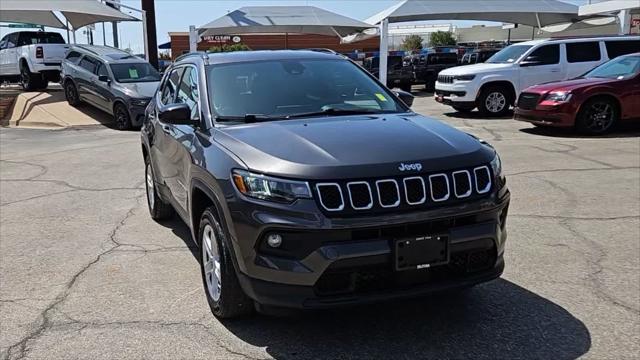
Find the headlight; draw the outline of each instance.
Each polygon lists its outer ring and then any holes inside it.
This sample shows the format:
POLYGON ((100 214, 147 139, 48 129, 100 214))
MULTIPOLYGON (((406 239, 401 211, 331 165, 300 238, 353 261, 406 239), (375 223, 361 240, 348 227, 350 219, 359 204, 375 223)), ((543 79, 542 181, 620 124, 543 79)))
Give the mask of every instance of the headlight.
POLYGON ((457 75, 459 76, 454 76, 454 80, 459 81, 472 81, 475 77, 477 75, 457 75))
POLYGON ((551 92, 546 96, 545 100, 547 100, 557 102, 565 102, 569 101, 571 97, 571 93, 569 92, 551 92))
POLYGON ((260 199, 284 203, 290 203, 300 198, 312 198, 310 188, 307 182, 281 179, 271 177, 257 174, 253 174, 245 171, 234 170, 232 174, 233 181, 237 189, 244 195, 260 199))
POLYGON ((143 98, 139 99, 133 99, 130 101, 131 105, 135 106, 146 107, 150 100, 149 98, 143 98))
POLYGON ((502 163, 500 158, 497 152, 494 158, 491 162, 490 165, 497 181, 498 189, 499 189, 503 188, 506 184, 506 180, 505 176, 503 172, 502 163))

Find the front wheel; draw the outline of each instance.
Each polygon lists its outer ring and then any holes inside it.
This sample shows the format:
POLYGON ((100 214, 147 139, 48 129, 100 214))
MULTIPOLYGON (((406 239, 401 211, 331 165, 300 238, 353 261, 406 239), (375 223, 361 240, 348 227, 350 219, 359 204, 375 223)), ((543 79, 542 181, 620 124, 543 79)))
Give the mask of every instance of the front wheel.
POLYGON ((481 93, 478 100, 478 108, 483 115, 487 116, 496 117, 505 115, 508 112, 511 101, 509 92, 505 88, 492 86, 484 89, 481 93))
POLYGON ((130 116, 128 110, 122 103, 117 103, 114 109, 114 119, 118 130, 128 130, 132 128, 130 116))
POLYGON ((228 239, 214 214, 214 210, 211 206, 203 212, 200 222, 199 231, 199 239, 201 255, 201 271, 207 299, 210 307, 214 315, 219 318, 233 318, 252 313, 254 309, 253 301, 246 295, 240 286, 232 260, 228 239))
POLYGON ((577 130, 582 133, 592 135, 600 135, 607 132, 613 128, 619 117, 619 112, 615 103, 611 100, 607 98, 596 98, 585 102, 577 116, 576 123, 577 130))

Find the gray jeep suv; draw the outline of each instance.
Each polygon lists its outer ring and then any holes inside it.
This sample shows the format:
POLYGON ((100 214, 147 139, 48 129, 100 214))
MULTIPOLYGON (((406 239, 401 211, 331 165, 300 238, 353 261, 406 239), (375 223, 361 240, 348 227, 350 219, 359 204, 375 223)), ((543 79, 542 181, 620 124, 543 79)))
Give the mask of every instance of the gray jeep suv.
POLYGON ((81 102, 85 102, 113 116, 118 129, 123 130, 142 126, 144 111, 151 98, 155 93, 160 80, 160 74, 146 61, 116 48, 102 46, 74 45, 68 50, 62 63, 62 72, 61 76, 66 98, 69 104, 77 107, 81 102))
POLYGON ((323 308, 422 295, 430 292, 470 286, 499 277, 504 269, 505 225, 510 196, 497 153, 489 144, 440 122, 412 112, 407 104, 412 102, 411 94, 387 89, 361 67, 340 55, 309 51, 260 51, 214 54, 189 54, 178 59, 166 72, 158 91, 149 104, 141 133, 148 205, 152 218, 162 221, 176 212, 190 228, 192 237, 200 249, 201 271, 207 299, 216 317, 234 317, 251 311, 278 308, 323 308))

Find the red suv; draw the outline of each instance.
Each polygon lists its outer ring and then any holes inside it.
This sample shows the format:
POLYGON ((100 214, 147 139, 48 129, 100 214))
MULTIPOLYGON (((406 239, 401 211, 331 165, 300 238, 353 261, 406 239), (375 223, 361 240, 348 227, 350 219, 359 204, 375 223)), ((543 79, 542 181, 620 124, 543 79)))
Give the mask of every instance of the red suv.
POLYGON ((591 134, 601 134, 607 132, 619 121, 640 120, 640 52, 615 58, 597 67, 578 78, 570 80, 537 85, 527 88, 520 94, 515 111, 515 119, 532 123, 538 126, 574 127, 581 132, 591 134))

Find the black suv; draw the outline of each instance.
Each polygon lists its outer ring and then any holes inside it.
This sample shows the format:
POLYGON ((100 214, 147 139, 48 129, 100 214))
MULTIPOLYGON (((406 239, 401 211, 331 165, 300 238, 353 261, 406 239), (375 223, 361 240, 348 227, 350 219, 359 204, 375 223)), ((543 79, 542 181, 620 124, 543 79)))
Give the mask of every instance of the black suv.
POLYGON ((470 286, 499 277, 504 269, 503 255, 506 238, 505 222, 510 197, 496 152, 489 144, 440 122, 414 113, 405 103, 413 99, 410 94, 390 91, 355 63, 338 55, 309 51, 258 51, 214 54, 188 54, 178 59, 165 73, 157 93, 149 104, 141 133, 149 211, 156 221, 176 213, 189 225, 192 237, 200 248, 202 276, 209 304, 217 317, 234 317, 254 310, 280 308, 322 308, 421 295, 429 292, 470 286))
POLYGON ((445 69, 457 66, 458 58, 457 53, 443 52, 430 52, 432 53, 418 54, 408 56, 405 61, 409 64, 413 72, 413 84, 424 84, 426 90, 431 91, 435 90, 435 83, 440 72, 445 69))
MULTIPOLYGON (((392 87, 396 87, 406 91, 411 91, 411 88, 413 80, 413 76, 412 69, 404 63, 402 56, 397 56, 388 56, 387 86, 392 87)), ((363 67, 375 77, 379 78, 379 56, 365 58, 363 62, 363 67)))

